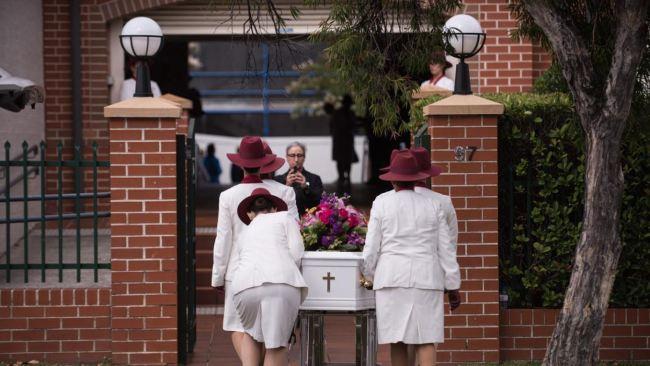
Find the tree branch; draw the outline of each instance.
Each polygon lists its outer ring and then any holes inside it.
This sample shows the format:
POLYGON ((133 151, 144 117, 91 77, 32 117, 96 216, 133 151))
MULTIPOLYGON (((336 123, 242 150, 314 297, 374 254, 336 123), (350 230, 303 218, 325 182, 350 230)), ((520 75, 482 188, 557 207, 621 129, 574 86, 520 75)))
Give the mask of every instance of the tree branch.
POLYGON ((650 4, 647 0, 629 0, 627 1, 616 1, 615 14, 617 14, 617 23, 615 47, 613 51, 612 62, 607 78, 604 110, 605 120, 612 117, 620 119, 620 116, 628 116, 631 106, 631 101, 638 67, 645 48, 648 30, 648 12, 650 4))
MULTIPOLYGON (((589 51, 585 46, 587 42, 579 38, 579 32, 574 26, 572 21, 564 16, 561 11, 544 1, 534 0, 522 0, 525 8, 534 20, 544 32, 555 53, 562 68, 563 74, 573 94, 578 113, 583 112, 593 111, 598 99, 593 91, 594 85, 593 77, 595 70, 591 60, 589 51)), ((581 120, 583 124, 589 122, 590 118, 585 115, 581 120)))

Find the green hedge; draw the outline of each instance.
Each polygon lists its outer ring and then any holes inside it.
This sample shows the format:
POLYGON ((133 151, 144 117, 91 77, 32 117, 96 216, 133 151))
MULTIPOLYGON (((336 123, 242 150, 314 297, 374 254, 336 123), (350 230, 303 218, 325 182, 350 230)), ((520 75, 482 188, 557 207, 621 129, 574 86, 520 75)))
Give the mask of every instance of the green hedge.
MULTIPOLYGON (((511 307, 560 307, 568 284, 576 245, 579 238, 583 211, 584 179, 584 138, 570 98, 564 94, 531 94, 520 93, 482 95, 486 98, 504 104, 506 113, 499 119, 499 183, 500 273, 502 290, 508 293, 511 307)), ((621 230, 624 244, 610 305, 618 307, 648 307, 650 302, 650 236, 650 190, 645 182, 650 182, 650 148, 646 109, 632 115, 622 146, 625 181, 621 230)), ((421 107, 441 98, 437 97, 415 102, 411 122, 413 128, 424 123, 421 107)))

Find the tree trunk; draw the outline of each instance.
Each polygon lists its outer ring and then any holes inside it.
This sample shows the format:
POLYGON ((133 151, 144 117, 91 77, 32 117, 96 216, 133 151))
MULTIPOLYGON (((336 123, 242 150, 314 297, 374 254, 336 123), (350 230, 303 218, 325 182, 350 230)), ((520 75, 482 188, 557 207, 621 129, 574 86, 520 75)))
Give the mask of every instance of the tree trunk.
POLYGON ((599 347, 603 325, 622 247, 619 232, 621 202, 624 185, 620 157, 620 123, 624 125, 624 121, 602 121, 590 124, 590 131, 586 131, 587 135, 587 146, 585 179, 586 183, 585 204, 582 233, 576 250, 575 262, 561 312, 544 359, 543 366, 560 365, 565 366, 570 365, 581 366, 597 364, 599 347))

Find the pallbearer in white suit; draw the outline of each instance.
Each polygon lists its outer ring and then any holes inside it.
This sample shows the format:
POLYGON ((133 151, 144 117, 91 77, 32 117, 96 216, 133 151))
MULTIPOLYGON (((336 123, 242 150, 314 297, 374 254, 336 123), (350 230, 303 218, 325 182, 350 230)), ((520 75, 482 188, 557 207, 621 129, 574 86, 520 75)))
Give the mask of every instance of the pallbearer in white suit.
POLYGON ((243 168, 245 176, 241 183, 220 193, 217 232, 213 252, 212 286, 225 291, 224 298, 224 308, 223 329, 232 332, 231 338, 236 352, 240 356, 240 344, 244 334, 244 329, 237 314, 233 303, 230 282, 232 278, 232 272, 238 261, 237 240, 241 231, 245 226, 237 214, 237 207, 255 188, 265 188, 279 197, 282 193, 276 188, 263 183, 259 175, 260 168, 276 161, 277 157, 272 154, 265 154, 262 139, 257 136, 246 136, 241 139, 238 154, 227 154, 228 158, 235 164, 243 168))
POLYGON ((242 342, 241 357, 243 366, 260 366, 262 359, 262 346, 267 350, 264 357, 264 366, 287 365, 287 345, 299 308, 307 293, 307 286, 300 272, 299 267, 304 250, 304 246, 298 222, 288 213, 286 203, 278 197, 271 195, 267 189, 258 188, 239 204, 237 212, 241 220, 249 226, 242 231, 237 245, 239 260, 233 274, 232 285, 233 300, 240 320, 246 332, 242 342))
MULTIPOLYGON (((450 241, 453 247, 457 246, 458 229, 457 216, 450 197, 434 191, 427 185, 425 180, 422 180, 415 183, 414 191, 431 198, 440 204, 446 221, 449 227, 450 241)), ((442 168, 431 164, 431 158, 430 151, 422 147, 410 148, 413 155, 417 160, 420 171, 427 174, 432 178, 440 175, 442 171, 442 168)))
MULTIPOLYGON (((415 344, 420 365, 433 365, 435 361, 434 343, 444 342, 444 289, 451 290, 456 294, 460 286, 460 273, 456 258, 456 247, 451 243, 449 230, 441 204, 414 191, 415 182, 426 179, 429 175, 420 171, 416 159, 410 151, 394 155, 388 173, 380 175, 380 179, 392 182, 395 190, 380 195, 373 201, 363 255, 363 275, 373 282, 376 298, 378 342, 382 344, 391 343, 391 361, 394 366, 407 365, 407 344, 415 344)), ((451 302, 452 310, 460 304, 456 301, 451 302)))

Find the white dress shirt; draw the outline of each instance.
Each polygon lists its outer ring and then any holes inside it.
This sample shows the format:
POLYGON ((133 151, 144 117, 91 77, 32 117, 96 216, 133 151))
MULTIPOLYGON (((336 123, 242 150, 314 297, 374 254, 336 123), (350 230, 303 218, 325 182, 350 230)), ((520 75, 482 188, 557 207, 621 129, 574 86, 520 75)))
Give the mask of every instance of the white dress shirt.
POLYGON ((288 207, 287 210, 291 217, 298 221, 300 220, 296 203, 296 199, 295 192, 293 188, 286 185, 278 182, 273 179, 263 179, 262 181, 266 184, 276 187, 281 193, 278 197, 285 201, 288 207))
POLYGON ((221 193, 219 199, 218 221, 217 226, 217 233, 214 244, 213 253, 213 264, 211 285, 214 287, 224 286, 225 280, 230 280, 232 276, 232 269, 236 266, 238 259, 237 241, 240 233, 246 226, 241 220, 237 213, 237 209, 242 200, 250 195, 255 188, 264 188, 274 195, 280 197, 282 193, 278 190, 277 186, 272 186, 261 182, 263 183, 241 183, 226 190, 221 193))
POLYGON ((299 288, 304 288, 304 296, 306 292, 307 286, 300 272, 299 267, 304 251, 304 246, 298 222, 287 212, 278 212, 257 215, 252 221, 249 226, 244 229, 239 237, 237 247, 239 261, 233 270, 232 283, 232 293, 236 294, 244 290, 259 286, 265 283, 284 284, 299 288))
POLYGON ((440 204, 446 221, 449 228, 449 232, 450 240, 451 244, 455 247, 457 246, 458 230, 458 226, 456 213, 450 197, 434 191, 425 187, 420 187, 416 186, 414 189, 415 192, 430 197, 440 204))
MULTIPOLYGON (((120 94, 120 101, 121 101, 133 98, 136 88, 136 79, 130 78, 123 81, 121 85, 120 94)), ((158 85, 155 81, 151 81, 151 90, 154 97, 160 97, 161 93, 160 89, 158 85)))
POLYGON ((363 254, 363 264, 362 271, 365 277, 373 279, 375 290, 393 287, 400 287, 439 290, 447 289, 451 290, 460 288, 460 274, 456 256, 456 246, 451 243, 449 230, 441 204, 410 189, 386 192, 375 199, 372 206, 363 254))

